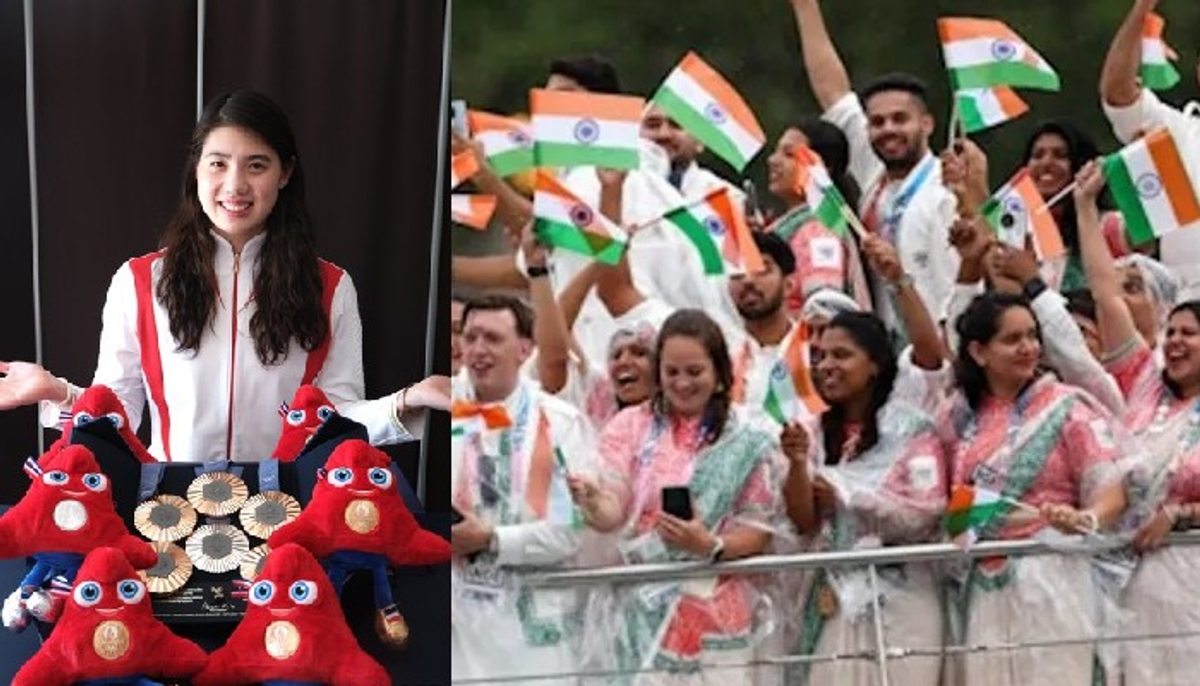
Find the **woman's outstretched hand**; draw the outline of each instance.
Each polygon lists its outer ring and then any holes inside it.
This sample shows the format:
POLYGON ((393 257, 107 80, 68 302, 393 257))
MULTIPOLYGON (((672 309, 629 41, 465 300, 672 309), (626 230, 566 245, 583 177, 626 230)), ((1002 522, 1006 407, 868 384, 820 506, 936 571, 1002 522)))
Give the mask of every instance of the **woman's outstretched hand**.
POLYGON ((63 383, 39 364, 19 361, 4 362, 0 360, 0 410, 6 410, 36 403, 43 400, 60 400, 66 397, 67 391, 63 383))

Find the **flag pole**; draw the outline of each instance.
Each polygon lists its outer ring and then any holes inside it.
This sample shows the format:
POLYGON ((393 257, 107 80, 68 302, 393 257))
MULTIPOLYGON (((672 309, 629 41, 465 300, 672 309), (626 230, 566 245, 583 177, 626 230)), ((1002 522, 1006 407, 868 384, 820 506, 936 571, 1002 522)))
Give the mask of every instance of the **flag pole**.
POLYGON ((956 138, 955 134, 960 133, 961 125, 961 119, 957 95, 957 91, 953 91, 951 96, 952 102, 952 107, 947 134, 947 148, 952 148, 956 138))
POLYGON ((1077 182, 1073 181, 1057 193, 1044 203, 1042 207, 1037 210, 1037 213, 1043 213, 1048 210, 1077 188, 1077 182))

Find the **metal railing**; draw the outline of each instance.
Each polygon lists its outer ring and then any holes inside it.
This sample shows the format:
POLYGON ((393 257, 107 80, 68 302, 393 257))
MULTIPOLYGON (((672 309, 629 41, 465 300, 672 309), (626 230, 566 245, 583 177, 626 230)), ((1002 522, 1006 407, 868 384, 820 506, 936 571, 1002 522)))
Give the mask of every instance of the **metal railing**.
MULTIPOLYGON (((1068 540, 1051 543, 1038 540, 982 541, 966 550, 950 543, 891 546, 881 548, 759 556, 715 564, 703 562, 678 562, 574 569, 526 574, 521 583, 532 588, 558 589, 603 585, 620 586, 719 576, 755 575, 866 566, 871 586, 875 649, 870 651, 761 657, 738 663, 702 663, 699 668, 705 672, 762 667, 782 669, 787 666, 846 660, 872 660, 878 665, 879 686, 890 686, 887 667, 889 661, 918 657, 944 657, 983 652, 1005 652, 1033 648, 1052 648, 1086 644, 1095 646, 1136 641, 1155 641, 1186 638, 1200 638, 1200 631, 1128 635, 1118 634, 1028 642, 993 643, 985 645, 945 645, 935 648, 900 648, 887 645, 880 608, 876 567, 882 565, 942 562, 995 557, 1014 557, 1053 554, 1095 556, 1098 552, 1124 547, 1124 541, 1075 545, 1068 540)), ((659 667, 624 671, 582 670, 550 674, 456 680, 456 684, 550 683, 563 684, 615 676, 663 672, 659 667)), ((1200 531, 1168 534, 1164 546, 1188 546, 1200 544, 1200 531)))

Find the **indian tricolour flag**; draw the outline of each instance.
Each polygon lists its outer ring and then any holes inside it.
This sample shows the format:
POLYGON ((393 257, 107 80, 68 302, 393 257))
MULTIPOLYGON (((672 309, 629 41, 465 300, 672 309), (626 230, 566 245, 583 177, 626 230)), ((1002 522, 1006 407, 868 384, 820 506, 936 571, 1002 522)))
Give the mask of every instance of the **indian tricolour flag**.
POLYGON ((641 97, 534 89, 530 95, 530 102, 535 160, 539 167, 594 166, 617 169, 636 169, 639 165, 639 124, 644 102, 641 97))
POLYGON ((486 405, 464 400, 455 400, 451 407, 452 436, 468 436, 478 434, 483 432, 508 428, 512 426, 513 422, 504 406, 499 404, 486 405))
POLYGON ((827 406, 817 392, 810 373, 810 362, 806 337, 796 330, 792 335, 783 356, 777 360, 772 368, 768 384, 768 390, 763 407, 766 413, 781 425, 791 421, 818 415, 826 410, 827 406))
POLYGON ((564 187, 546 170, 539 170, 533 206, 536 236, 544 243, 572 251, 613 266, 619 262, 628 242, 628 235, 612 222, 577 197, 564 187))
POLYGON ((945 529, 954 542, 964 548, 973 544, 977 539, 979 530, 1005 511, 1007 503, 1001 494, 986 489, 964 485, 954 485, 952 489, 944 520, 945 529))
POLYGON ((796 172, 794 183, 794 191, 803 197, 817 219, 839 237, 848 238, 848 214, 853 212, 833 182, 819 155, 806 145, 795 146, 793 154, 796 172))
POLYGON ((963 127, 966 133, 974 133, 1003 123, 1021 116, 1029 110, 1028 105, 1010 88, 1005 85, 988 88, 971 88, 958 91, 955 94, 963 127))
POLYGON ((704 273, 711 275, 742 273, 757 273, 763 269, 762 257, 737 204, 730 196, 727 188, 721 188, 698 200, 666 213, 663 217, 678 227, 695 247, 699 253, 704 273))
POLYGON ((1162 36, 1166 21, 1157 13, 1149 13, 1144 20, 1141 44, 1141 60, 1140 75, 1143 85, 1153 90, 1164 90, 1174 87, 1180 80, 1180 75, 1170 61, 1177 59, 1177 55, 1165 42, 1162 36))
POLYGON ((1059 77, 1047 61, 1004 23, 996 20, 972 18, 940 18, 937 23, 945 61, 954 90, 1003 85, 1057 91, 1060 85, 1059 77))
POLYGON ((451 194, 451 216, 454 221, 477 230, 485 230, 497 204, 496 196, 480 194, 456 194, 451 194))
POLYGON ((452 156, 451 165, 451 182, 450 189, 454 189, 474 176, 479 171, 479 164, 474 153, 470 150, 465 150, 452 156))
POLYGON ((766 138, 753 113, 736 90, 714 69, 693 52, 689 52, 667 77, 651 100, 710 150, 728 162, 740 172, 762 148, 766 138))
POLYGON ((507 177, 529 169, 535 166, 532 133, 528 125, 516 119, 480 111, 470 111, 467 117, 472 137, 482 144, 487 161, 498 176, 507 177))
POLYGON ((1031 238, 1035 252, 1041 261, 1065 254, 1065 246, 1056 222, 1026 168, 1021 168, 1007 183, 993 194, 979 211, 1003 242, 1020 250, 1026 249, 1026 238, 1031 238))
POLYGON ((1104 157, 1103 167, 1112 195, 1124 217, 1131 244, 1136 246, 1169 232, 1194 225, 1200 218, 1200 204, 1197 200, 1196 189, 1186 170, 1175 142, 1168 129, 1157 129, 1115 153, 1104 157))

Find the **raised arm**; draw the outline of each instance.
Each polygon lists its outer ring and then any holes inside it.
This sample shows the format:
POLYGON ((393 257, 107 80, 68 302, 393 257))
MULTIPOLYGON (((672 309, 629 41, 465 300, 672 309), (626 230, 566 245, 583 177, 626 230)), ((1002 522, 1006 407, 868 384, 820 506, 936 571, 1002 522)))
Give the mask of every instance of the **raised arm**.
POLYGON ((453 284, 477 288, 493 288, 524 289, 527 285, 525 279, 518 270, 511 254, 476 256, 452 256, 452 280, 453 284))
POLYGON ((827 110, 852 90, 848 74, 829 35, 817 0, 791 0, 797 26, 805 70, 812 90, 822 109, 827 110))
POLYGON ((532 308, 535 314, 533 334, 537 349, 538 381, 547 393, 557 393, 566 384, 570 359, 570 333, 554 293, 546 268, 548 255, 546 247, 537 241, 533 234, 532 223, 527 223, 523 231, 522 245, 527 269, 533 271, 529 279, 529 290, 532 308))
POLYGON ((904 272, 898 254, 892 245, 878 236, 870 235, 863 242, 864 252, 873 270, 894 290, 897 307, 904 322, 912 348, 912 360, 915 365, 926 370, 941 369, 947 354, 937 327, 923 300, 915 288, 911 277, 904 272))
POLYGON ((470 148, 473 151, 479 164, 479 170, 471 179, 481 193, 490 194, 497 198, 495 216, 512 236, 520 236, 521 230, 532 217, 532 203, 496 174, 486 160, 482 146, 478 141, 465 139, 456 132, 452 132, 452 152, 457 153, 470 148))
POLYGON ((1100 94, 1103 102, 1111 106, 1126 107, 1134 104, 1141 92, 1141 86, 1138 77, 1141 60, 1141 44, 1143 25, 1148 14, 1152 12, 1157 4, 1157 0, 1134 0, 1132 7, 1115 35, 1106 55, 1100 78, 1100 94))
MULTIPOLYGON (((613 318, 619 317, 635 307, 647 298, 634 286, 627 249, 618 264, 611 268, 601 268, 597 273, 597 294, 613 318)), ((617 170, 598 169, 597 174, 601 183, 600 208, 602 214, 619 225, 623 214, 623 189, 626 176, 626 172, 617 170)))
POLYGON ((1086 164, 1077 175, 1074 194, 1081 256, 1088 283, 1094 299, 1101 341, 1105 353, 1111 353, 1127 345, 1146 345, 1138 333, 1134 321, 1122 296, 1120 277, 1100 229, 1099 214, 1096 199, 1105 183, 1101 167, 1093 161, 1086 164))

